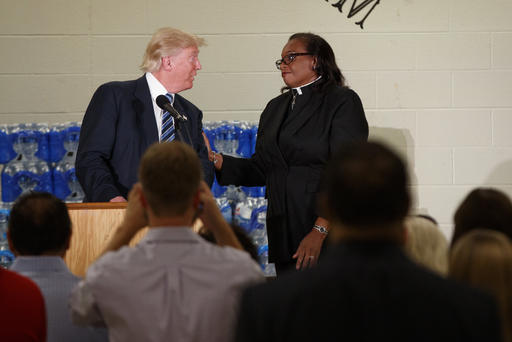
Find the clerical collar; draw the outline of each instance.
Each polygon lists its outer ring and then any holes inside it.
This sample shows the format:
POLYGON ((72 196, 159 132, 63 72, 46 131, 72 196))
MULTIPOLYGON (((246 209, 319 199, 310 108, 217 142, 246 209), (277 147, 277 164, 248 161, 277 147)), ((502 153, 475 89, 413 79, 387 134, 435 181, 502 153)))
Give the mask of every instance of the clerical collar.
POLYGON ((291 89, 296 91, 298 95, 302 95, 302 90, 300 89, 308 86, 314 83, 319 80, 322 76, 320 75, 318 78, 304 85, 297 87, 291 89))

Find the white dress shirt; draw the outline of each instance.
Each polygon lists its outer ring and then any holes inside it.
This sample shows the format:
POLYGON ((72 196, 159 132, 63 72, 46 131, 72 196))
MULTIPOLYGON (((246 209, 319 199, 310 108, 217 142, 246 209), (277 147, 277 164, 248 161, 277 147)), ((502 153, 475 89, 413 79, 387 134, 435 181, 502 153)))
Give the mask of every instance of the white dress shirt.
POLYGON ((222 342, 231 340, 238 309, 239 296, 244 288, 251 283, 263 281, 264 277, 259 267, 247 253, 228 247, 220 247, 205 241, 190 229, 185 227, 152 228, 136 247, 124 247, 117 251, 105 254, 88 269, 86 277, 74 290, 71 299, 71 306, 75 322, 92 324, 104 321, 109 329, 109 337, 111 342, 130 341, 197 341, 222 342))
MULTIPOLYGON (((156 124, 157 122, 159 140, 161 139, 161 135, 162 119, 163 111, 156 103, 156 98, 160 95, 166 95, 168 92, 164 86, 158 81, 152 73, 146 72, 145 76, 147 81, 151 96, 155 116, 156 124)), ((169 93, 173 95, 173 99, 171 104, 172 106, 174 102, 175 94, 169 93)))

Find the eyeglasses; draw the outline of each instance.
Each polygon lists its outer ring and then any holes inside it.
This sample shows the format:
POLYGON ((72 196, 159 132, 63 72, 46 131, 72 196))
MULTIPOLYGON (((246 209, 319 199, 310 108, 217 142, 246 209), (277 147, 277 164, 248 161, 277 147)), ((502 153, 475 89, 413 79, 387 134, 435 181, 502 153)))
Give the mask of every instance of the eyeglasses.
POLYGON ((280 65, 284 63, 286 65, 288 65, 294 61, 297 56, 310 55, 314 55, 311 53, 291 53, 289 54, 284 56, 283 58, 276 61, 275 64, 278 70, 280 70, 280 65))

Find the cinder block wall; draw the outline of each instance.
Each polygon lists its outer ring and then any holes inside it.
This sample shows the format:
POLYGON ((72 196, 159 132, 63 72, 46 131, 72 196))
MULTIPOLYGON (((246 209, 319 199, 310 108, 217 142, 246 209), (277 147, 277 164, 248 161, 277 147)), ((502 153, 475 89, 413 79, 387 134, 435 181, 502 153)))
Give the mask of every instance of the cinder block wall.
MULTIPOLYGON (((205 120, 235 119, 256 121, 268 100, 278 95, 282 82, 274 63, 289 35, 298 31, 310 31, 321 34, 331 43, 350 86, 359 93, 365 106, 373 139, 386 141, 406 157, 411 169, 411 185, 415 198, 415 210, 434 216, 450 236, 453 211, 469 190, 477 186, 495 186, 512 195, 512 84, 512 0, 380 0, 364 23, 364 31, 355 23, 365 16, 376 0, 351 18, 347 18, 354 0, 346 0, 340 12, 334 5, 344 2, 337 0, 267 0, 251 1, 229 0, 89 0, 75 1, 53 0, 5 0, 0 3, 0 123, 29 122, 61 122, 81 119, 94 90, 103 82, 136 78, 142 74, 138 69, 146 43, 154 30, 162 26, 173 26, 203 36, 209 44, 201 50, 200 58, 203 66, 193 89, 183 94, 204 110, 205 120)), ((364 1, 356 0, 354 9, 364 1)))

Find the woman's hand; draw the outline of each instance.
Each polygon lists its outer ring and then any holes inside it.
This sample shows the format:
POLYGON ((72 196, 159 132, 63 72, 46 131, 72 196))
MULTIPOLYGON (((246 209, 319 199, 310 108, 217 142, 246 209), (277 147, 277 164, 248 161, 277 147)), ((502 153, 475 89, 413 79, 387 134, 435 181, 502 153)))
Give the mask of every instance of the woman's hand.
POLYGON ((201 209, 198 212, 198 216, 202 221, 205 228, 213 233, 217 244, 221 246, 230 246, 242 250, 243 249, 234 232, 230 225, 225 220, 216 203, 215 199, 208 186, 203 180, 200 185, 199 201, 201 205, 201 209))
POLYGON ((213 151, 209 151, 209 160, 213 163, 216 170, 220 170, 222 167, 223 162, 223 158, 222 154, 217 153, 213 151))
POLYGON ((320 232, 315 229, 312 229, 311 232, 306 235, 301 242, 296 252, 293 256, 294 259, 297 259, 296 266, 296 270, 308 268, 316 265, 321 249, 323 242, 327 235, 320 232))
MULTIPOLYGON (((294 259, 297 259, 296 268, 297 270, 302 269, 313 266, 317 264, 319 255, 322 247, 323 242, 327 236, 327 235, 314 228, 305 236, 301 242, 296 252, 293 256, 294 259)), ((328 220, 321 217, 318 217, 315 222, 315 224, 327 228, 329 224, 328 220)))

